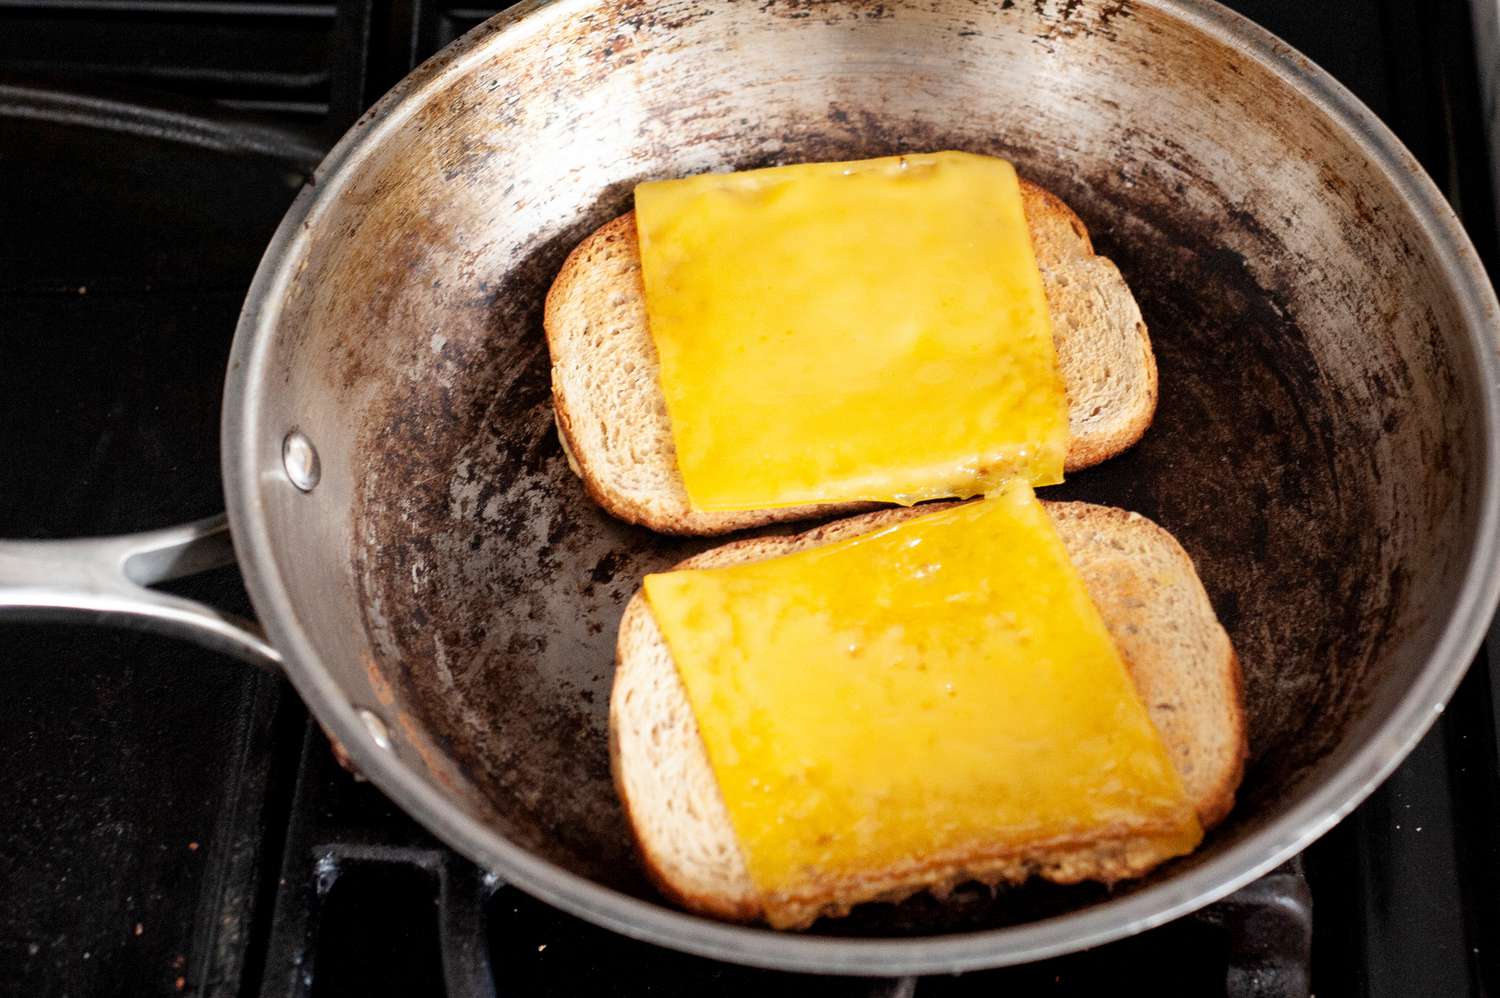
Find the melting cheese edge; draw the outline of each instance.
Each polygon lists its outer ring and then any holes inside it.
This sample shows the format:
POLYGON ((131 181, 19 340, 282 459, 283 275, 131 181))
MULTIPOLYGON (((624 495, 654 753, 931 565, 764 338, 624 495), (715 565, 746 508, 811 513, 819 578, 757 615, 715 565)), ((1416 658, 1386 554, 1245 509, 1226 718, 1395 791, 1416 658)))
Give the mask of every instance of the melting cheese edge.
POLYGON ((855 538, 756 563, 647 575, 645 594, 683 682, 738 841, 772 924, 792 924, 805 898, 839 896, 842 889, 953 863, 1031 856, 1034 850, 1124 838, 1162 859, 1189 852, 1203 832, 1122 660, 1047 514, 1024 482, 1014 482, 985 500, 950 508, 855 538))

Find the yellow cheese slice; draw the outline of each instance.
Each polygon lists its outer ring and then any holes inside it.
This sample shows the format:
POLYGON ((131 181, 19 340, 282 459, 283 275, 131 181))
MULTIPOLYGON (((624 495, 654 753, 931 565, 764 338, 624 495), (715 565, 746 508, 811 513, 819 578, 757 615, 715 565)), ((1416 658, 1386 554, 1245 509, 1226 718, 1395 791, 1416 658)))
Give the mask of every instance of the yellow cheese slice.
POLYGON ((837 896, 838 887, 942 863, 1034 855, 1026 850, 1124 836, 1161 859, 1191 851, 1203 834, 1168 755, 1064 546, 1028 485, 1018 482, 981 501, 923 516, 861 537, 757 563, 647 575, 646 595, 684 685, 751 878, 766 899, 769 920, 800 897, 837 896))
POLYGON ((1013 166, 1004 160, 946 151, 845 163, 807 164, 640 184, 634 193, 645 299, 681 474, 692 506, 701 510, 753 509, 854 499, 912 502, 935 497, 977 495, 1017 473, 1038 485, 1061 482, 1068 441, 1067 403, 1056 365, 1050 320, 1013 166))

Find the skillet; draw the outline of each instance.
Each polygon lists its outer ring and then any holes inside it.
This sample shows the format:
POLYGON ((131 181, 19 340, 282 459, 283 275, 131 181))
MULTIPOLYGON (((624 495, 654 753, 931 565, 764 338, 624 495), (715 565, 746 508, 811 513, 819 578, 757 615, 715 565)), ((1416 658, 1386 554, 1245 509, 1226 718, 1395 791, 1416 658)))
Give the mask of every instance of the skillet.
POLYGON ((101 620, 174 632, 284 673, 363 773, 452 847, 548 902, 632 936, 710 956, 771 967, 868 974, 952 971, 1039 959, 1143 930, 1217 899, 1294 854, 1355 806, 1413 747, 1461 678, 1495 607, 1500 388, 1496 298, 1451 210, 1391 134, 1331 78, 1273 37, 1207 0, 893 1, 558 0, 523 4, 485 23, 416 70, 350 129, 302 191, 268 249, 246 301, 226 378, 222 448, 226 519, 117 538, 0 545, 0 615, 101 620), (553 430, 541 300, 565 253, 590 229, 627 208, 635 181, 707 170, 945 148, 1000 154, 1070 203, 1136 291, 1157 352, 1162 396, 1153 428, 1126 454, 1047 493, 1133 508, 1173 531, 1192 556, 1245 668, 1251 757, 1236 810, 1196 853, 1119 888, 1035 886, 873 906, 800 935, 718 923, 672 909, 651 890, 635 864, 609 775, 605 735, 615 622, 640 577, 706 547, 614 522, 584 497, 553 430), (224 560, 231 539, 264 630, 147 587, 224 560))

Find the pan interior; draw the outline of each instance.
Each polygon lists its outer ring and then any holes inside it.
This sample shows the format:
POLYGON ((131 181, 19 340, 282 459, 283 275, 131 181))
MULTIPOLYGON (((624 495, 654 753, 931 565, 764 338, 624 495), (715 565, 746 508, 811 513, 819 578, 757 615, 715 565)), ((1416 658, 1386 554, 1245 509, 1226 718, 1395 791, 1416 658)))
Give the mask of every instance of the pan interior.
MULTIPOLYGON (((649 899, 611 783, 606 733, 616 622, 639 579, 709 545, 664 537, 613 520, 590 501, 561 451, 553 423, 541 302, 564 256, 586 232, 628 208, 634 181, 697 171, 952 148, 1003 155, 1075 208, 1138 295, 1160 366, 1160 408, 1143 442, 1045 494, 1120 505, 1157 520, 1189 551, 1243 662, 1252 756, 1235 812, 1198 853, 1155 874, 1167 878, 1260 828, 1337 765, 1415 680, 1459 584, 1481 484, 1478 377, 1457 302, 1400 192, 1327 117, 1261 65, 1143 3, 771 3, 558 3, 423 70, 406 86, 420 90, 317 218, 282 321, 276 373, 304 408, 324 413, 330 502, 346 500, 351 591, 362 607, 368 655, 330 647, 323 656, 342 680, 369 685, 393 712, 396 747, 510 840, 594 881, 649 899)), ((1097 902, 1103 888, 1036 886, 869 907, 818 932, 889 935, 1008 924, 1097 902)))

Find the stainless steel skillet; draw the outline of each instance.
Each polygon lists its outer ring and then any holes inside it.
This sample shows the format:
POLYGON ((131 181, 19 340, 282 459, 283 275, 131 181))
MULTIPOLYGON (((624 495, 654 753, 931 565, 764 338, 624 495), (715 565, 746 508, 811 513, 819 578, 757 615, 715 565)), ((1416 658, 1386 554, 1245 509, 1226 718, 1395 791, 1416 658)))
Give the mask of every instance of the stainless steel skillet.
POLYGON ((559 2, 526 5, 493 19, 417 70, 349 131, 301 194, 267 252, 241 318, 226 384, 223 455, 232 539, 265 632, 139 586, 212 563, 221 524, 109 540, 0 546, 0 613, 90 615, 170 630, 282 669, 368 777, 455 848, 548 901, 638 938, 750 964, 851 973, 906 973, 997 966, 1088 946, 1163 922, 1226 893, 1301 848, 1355 805, 1415 744, 1460 678, 1495 607, 1500 398, 1496 299, 1452 214, 1419 168, 1372 115, 1312 64, 1243 20, 1203 0, 972 2, 559 2), (615 620, 639 576, 696 548, 613 522, 585 499, 552 432, 540 301, 560 260, 583 233, 626 207, 634 181, 707 169, 951 147, 1003 154, 1072 204, 1137 291, 1159 357, 1162 395, 1155 426, 1128 455, 1075 477, 1061 493, 1135 508, 1173 530, 1192 554, 1245 665, 1253 757, 1235 814, 1197 854, 1118 891, 1033 887, 952 906, 882 906, 800 936, 719 924, 670 909, 636 871, 610 783, 603 735, 615 620))

